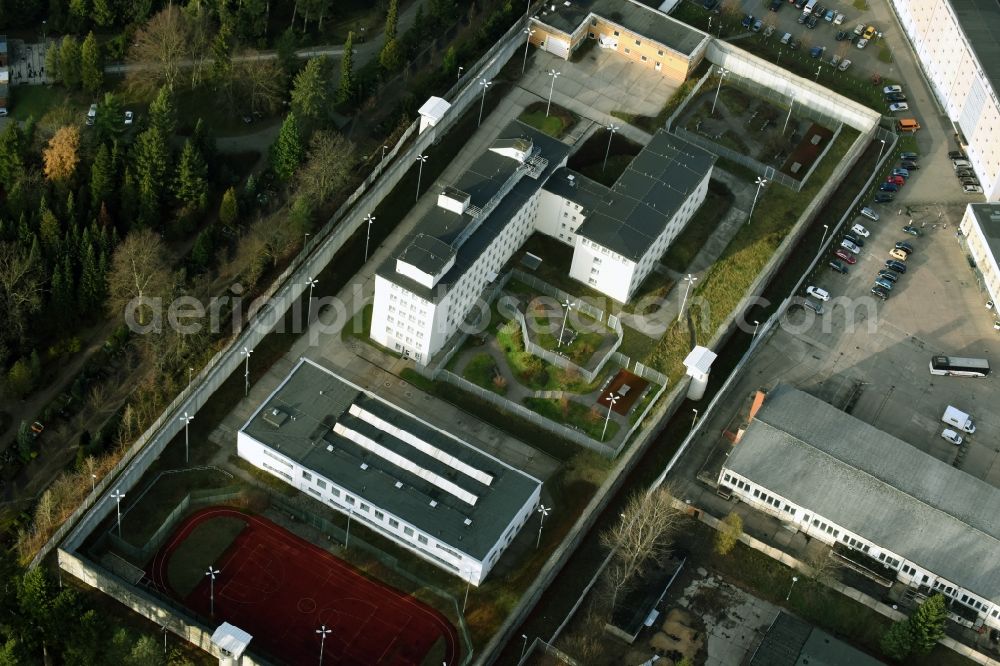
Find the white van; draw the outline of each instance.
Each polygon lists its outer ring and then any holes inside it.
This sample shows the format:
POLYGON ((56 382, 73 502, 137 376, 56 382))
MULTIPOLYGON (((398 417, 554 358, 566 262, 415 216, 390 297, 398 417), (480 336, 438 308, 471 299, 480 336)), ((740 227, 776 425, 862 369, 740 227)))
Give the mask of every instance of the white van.
POLYGON ((809 0, 803 8, 803 13, 807 15, 811 14, 813 10, 817 3, 817 0, 809 0))
POLYGON ((953 162, 953 166, 955 170, 962 169, 968 169, 973 168, 971 164, 968 160, 960 159, 954 159, 953 162))
POLYGON ((96 117, 97 107, 97 103, 91 104, 86 117, 86 125, 94 125, 96 117))

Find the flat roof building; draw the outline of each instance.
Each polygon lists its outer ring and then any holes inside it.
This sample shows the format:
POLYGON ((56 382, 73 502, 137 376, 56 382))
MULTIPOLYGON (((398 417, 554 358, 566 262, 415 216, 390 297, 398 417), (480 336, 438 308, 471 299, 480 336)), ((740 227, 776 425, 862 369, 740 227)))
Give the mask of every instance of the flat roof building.
POLYGON ((254 413, 238 433, 238 456, 399 544, 432 563, 478 586, 538 505, 541 482, 368 392, 308 359, 302 357, 285 380, 254 413))
POLYGON ((873 658, 805 621, 780 611, 751 655, 748 666, 881 666, 883 662, 873 658))
POLYGON ((806 393, 784 384, 769 391, 724 464, 718 480, 746 503, 791 524, 812 537, 863 553, 889 580, 898 580, 928 594, 938 591, 994 627, 1000 627, 1000 571, 991 564, 1000 546, 1000 490, 943 462, 806 393))
POLYGON ((966 247, 982 277, 983 283, 994 305, 1000 303, 1000 203, 979 203, 968 205, 960 225, 960 230, 964 236, 966 247))

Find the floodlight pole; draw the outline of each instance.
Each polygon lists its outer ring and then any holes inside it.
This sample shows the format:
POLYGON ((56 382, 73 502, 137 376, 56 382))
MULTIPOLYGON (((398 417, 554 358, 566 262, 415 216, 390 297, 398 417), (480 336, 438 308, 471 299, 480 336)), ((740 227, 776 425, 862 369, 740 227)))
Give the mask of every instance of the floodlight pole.
POLYGON ((754 331, 752 336, 752 340, 755 339, 757 334, 760 322, 758 320, 754 320, 754 324, 755 326, 754 331))
POLYGON ((692 409, 693 415, 691 429, 692 433, 697 423, 698 415, 698 411, 697 407, 692 409))
POLYGON ((825 241, 825 237, 828 231, 828 225, 824 223, 823 228, 823 233, 821 239, 820 246, 821 250, 825 241))
POLYGON ((91 474, 92 484, 92 492, 96 492, 96 481, 97 475, 93 473, 91 474))
POLYGON ((426 155, 421 154, 416 157, 416 159, 419 163, 418 176, 418 180, 416 193, 415 202, 419 201, 420 187, 421 180, 422 176, 422 168, 427 159, 426 155))
POLYGON ((540 522, 538 536, 536 543, 536 550, 539 546, 542 532, 542 528, 544 523, 544 519, 551 511, 551 507, 545 507, 544 504, 540 504, 537 511, 540 515, 540 522))
POLYGON ((575 302, 570 302, 568 298, 561 304, 564 309, 564 317, 561 328, 559 338, 557 341, 557 348, 561 347, 566 324, 568 317, 568 312, 576 305, 575 302))
POLYGON ((881 144, 880 149, 879 156, 877 161, 880 161, 883 153, 886 142, 883 138, 880 141, 881 144))
POLYGON ((783 135, 787 130, 787 126, 790 120, 790 118, 794 105, 795 98, 792 97, 788 114, 786 118, 786 122, 783 128, 783 135))
POLYGON ((815 81, 818 82, 818 78, 821 72, 821 66, 819 66, 818 65, 817 70, 815 77, 815 81))
POLYGON ((717 88, 717 92, 713 100, 712 108, 710 114, 714 116, 714 113, 718 97, 721 90, 721 85, 725 76, 729 73, 725 68, 720 68, 719 75, 719 83, 717 88))
POLYGON ((318 284, 317 280, 309 276, 306 283, 309 287, 309 293, 307 307, 307 318, 306 322, 307 328, 311 321, 311 311, 313 299, 313 291, 314 287, 318 284))
POLYGON ((530 44, 530 40, 531 36, 535 33, 535 30, 530 28, 525 28, 524 32, 526 35, 526 42, 524 56, 522 66, 522 74, 523 76, 526 66, 526 60, 530 44))
POLYGON ((321 642, 319 660, 319 664, 322 666, 324 657, 325 639, 328 634, 332 632, 332 629, 328 629, 325 625, 321 625, 320 629, 315 632, 321 636, 321 642))
POLYGON ((353 509, 349 508, 348 513, 348 518, 346 531, 345 538, 344 548, 347 549, 349 545, 349 539, 351 520, 353 513, 353 509))
POLYGON ((793 576, 792 578, 792 582, 790 586, 788 594, 786 596, 786 603, 790 598, 791 594, 795 584, 798 580, 798 576, 793 576))
POLYGON ((367 230, 365 252, 365 261, 366 263, 369 255, 370 237, 370 232, 372 223, 377 219, 369 213, 365 216, 364 221, 367 222, 367 230))
POLYGON ((110 496, 116 500, 117 514, 117 524, 119 537, 120 539, 122 535, 121 528, 121 521, 120 502, 126 495, 116 488, 110 496))
POLYGON ((747 224, 749 225, 758 198, 760 193, 761 188, 765 186, 769 182, 765 178, 758 176, 755 182, 757 186, 757 188, 751 209, 748 218, 747 224))
POLYGON ((469 593, 471 585, 471 575, 472 571, 470 569, 468 572, 467 585, 463 602, 462 611, 463 615, 465 614, 469 593))
POLYGON ((479 83, 482 87, 481 105, 478 119, 477 126, 481 126, 481 121, 484 108, 485 97, 488 87, 492 86, 492 82, 484 78, 482 78, 479 83))
POLYGON ((383 145, 381 157, 379 165, 379 174, 381 174, 384 169, 384 165, 385 155, 387 150, 387 146, 383 145))
POLYGON ((611 123, 606 127, 609 131, 609 138, 606 150, 606 154, 604 160, 602 168, 602 173, 606 168, 606 164, 609 156, 610 148, 613 136, 620 128, 611 123))
POLYGON ((522 634, 523 642, 522 651, 521 655, 519 659, 519 663, 523 660, 526 650, 528 641, 528 637, 526 634, 522 634))
POLYGON ((184 422, 185 434, 185 464, 189 463, 189 423, 194 417, 185 411, 179 420, 184 422))
POLYGON ((164 624, 161 628, 161 629, 163 633, 163 644, 164 646, 163 649, 165 655, 167 652, 167 628, 164 624))
POLYGON ((603 442, 605 437, 607 428, 610 418, 612 410, 615 405, 619 399, 619 397, 614 395, 609 395, 607 399, 609 403, 608 407, 608 411, 602 433, 601 441, 603 442))
POLYGON ((245 357, 245 397, 249 396, 248 395, 249 389, 249 360, 253 350, 247 347, 243 347, 241 354, 245 357))
POLYGON ((548 117, 550 111, 551 101, 554 90, 554 84, 557 78, 562 73, 550 68, 548 75, 552 77, 550 88, 550 93, 548 99, 546 110, 546 117, 548 117))
POLYGON ((462 71, 463 71, 464 67, 463 66, 459 66, 458 65, 456 81, 460 80, 462 71))
POLYGON ((682 320, 685 305, 689 295, 690 290, 693 285, 698 279, 691 274, 687 274, 687 275, 684 279, 687 285, 678 316, 678 322, 682 320))
POLYGON ((211 617, 214 617, 214 583, 216 576, 221 571, 210 566, 205 575, 210 578, 210 613, 211 617))

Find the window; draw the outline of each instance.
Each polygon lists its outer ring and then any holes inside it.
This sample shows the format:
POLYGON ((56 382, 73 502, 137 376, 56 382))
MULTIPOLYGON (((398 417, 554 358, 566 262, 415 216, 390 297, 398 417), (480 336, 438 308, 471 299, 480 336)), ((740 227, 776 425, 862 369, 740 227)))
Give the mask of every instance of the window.
POLYGON ((312 476, 309 472, 303 471, 302 476, 305 480, 310 481, 314 478, 312 476))
POLYGON ((417 538, 419 543, 424 544, 424 545, 428 544, 428 540, 427 537, 421 534, 417 538))
POLYGON ((658 50, 657 52, 658 56, 663 56, 664 54, 665 53, 661 50, 658 50))
POLYGON ((345 495, 345 499, 348 504, 353 505, 356 503, 356 499, 352 496, 348 495, 345 495))
POLYGON ((648 60, 647 56, 643 55, 642 54, 641 59, 644 62, 648 60))
POLYGON ((412 536, 414 535, 414 531, 412 528, 408 527, 404 527, 404 534, 407 536, 412 536))
POLYGON ((618 32, 617 30, 613 32, 613 34, 615 37, 619 36, 619 30, 618 32))
POLYGON ((642 45, 641 44, 640 40, 636 39, 635 41, 635 45, 638 46, 642 45))
POLYGON ((360 510, 364 512, 368 512, 370 510, 370 506, 364 503, 360 503, 360 510))
POLYGON ((379 520, 384 520, 385 516, 383 512, 376 509, 374 512, 375 518, 379 520))
POLYGON ((333 495, 336 497, 340 497, 340 492, 338 489, 334 488, 332 488, 331 491, 332 495, 333 495))
POLYGON ((328 488, 327 487, 327 483, 325 480, 321 479, 316 479, 316 484, 319 488, 324 489, 328 488))
POLYGON ((390 517, 389 521, 390 527, 398 529, 399 525, 398 521, 390 517))
POLYGON ((630 54, 631 52, 629 48, 625 48, 624 51, 625 54, 630 54))

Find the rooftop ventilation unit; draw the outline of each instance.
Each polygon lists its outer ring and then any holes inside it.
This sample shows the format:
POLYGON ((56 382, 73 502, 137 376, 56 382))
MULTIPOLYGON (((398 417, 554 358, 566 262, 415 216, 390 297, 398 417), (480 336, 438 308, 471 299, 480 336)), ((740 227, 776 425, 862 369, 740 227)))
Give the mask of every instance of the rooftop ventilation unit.
POLYGON ((335 448, 331 445, 327 445, 326 449, 327 451, 332 453, 334 449, 335 448))
POLYGON ((439 503, 435 500, 430 500, 429 505, 433 508, 435 508, 438 504, 439 503))
POLYGON ((364 462, 362 462, 360 466, 360 469, 365 470, 367 470, 369 466, 364 462))
POLYGON ((469 526, 472 524, 472 520, 469 518, 465 518, 464 521, 463 520, 465 526, 469 526))
POLYGON ((279 408, 275 407, 264 412, 263 420, 276 428, 280 428, 289 418, 289 414, 279 408))
POLYGON ((397 489, 401 489, 403 487, 403 483, 401 481, 397 481, 395 484, 395 486, 397 489))

